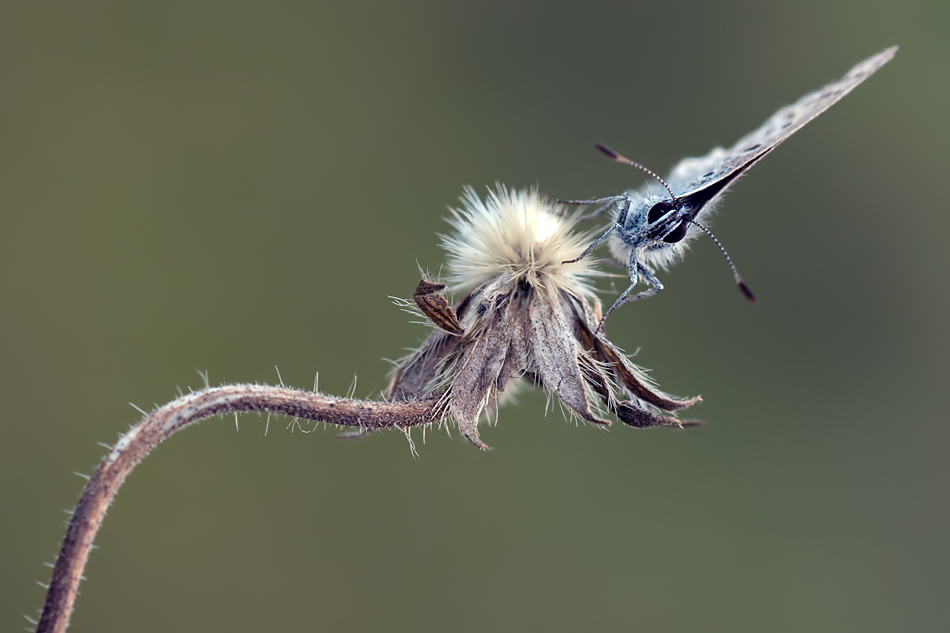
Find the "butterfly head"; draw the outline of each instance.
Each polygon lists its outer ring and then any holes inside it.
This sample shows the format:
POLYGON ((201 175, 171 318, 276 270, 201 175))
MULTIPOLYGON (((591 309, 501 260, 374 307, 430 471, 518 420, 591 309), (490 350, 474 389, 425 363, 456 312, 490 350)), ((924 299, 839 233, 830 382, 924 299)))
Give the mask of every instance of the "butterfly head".
POLYGON ((626 194, 630 199, 629 209, 623 223, 624 230, 616 232, 610 239, 611 250, 615 258, 625 263, 630 256, 631 250, 636 251, 640 261, 649 266, 657 266, 663 269, 679 260, 686 252, 688 243, 700 232, 690 224, 695 214, 660 186, 648 185, 639 191, 631 191, 626 194))
POLYGON ((648 229, 653 239, 659 239, 665 243, 671 244, 680 242, 685 238, 689 225, 682 211, 682 205, 677 201, 670 201, 664 200, 654 204, 649 210, 647 214, 648 229))

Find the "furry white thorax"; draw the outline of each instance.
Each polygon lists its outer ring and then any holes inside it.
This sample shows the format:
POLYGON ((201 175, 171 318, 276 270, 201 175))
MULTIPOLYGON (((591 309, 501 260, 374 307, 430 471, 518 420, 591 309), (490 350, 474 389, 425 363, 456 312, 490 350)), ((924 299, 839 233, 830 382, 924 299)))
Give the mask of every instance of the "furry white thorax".
MULTIPOLYGON (((655 269, 667 270, 671 265, 682 259, 694 239, 702 234, 701 230, 691 224, 683 240, 672 244, 656 240, 647 241, 635 246, 624 242, 616 230, 607 240, 612 256, 621 263, 628 264, 631 251, 636 247, 638 259, 649 267, 655 269)), ((649 211, 657 203, 670 200, 670 194, 658 183, 649 183, 638 190, 625 192, 632 199, 625 224, 626 231, 643 231, 647 228, 649 211)), ((722 195, 706 204, 696 219, 706 224, 722 195)), ((616 222, 620 209, 613 209, 612 218, 616 222)))
POLYGON ((453 292, 462 293, 501 278, 512 285, 524 280, 533 287, 555 294, 562 290, 583 298, 592 298, 591 278, 605 274, 596 269, 596 260, 588 258, 569 264, 562 263, 580 255, 592 238, 589 234, 571 233, 579 214, 568 215, 564 207, 549 201, 534 190, 512 191, 497 183, 495 190, 490 190, 484 202, 472 188, 467 188, 461 197, 462 207, 451 209, 452 217, 448 220, 455 230, 452 235, 442 235, 442 244, 448 253, 449 281, 453 292))

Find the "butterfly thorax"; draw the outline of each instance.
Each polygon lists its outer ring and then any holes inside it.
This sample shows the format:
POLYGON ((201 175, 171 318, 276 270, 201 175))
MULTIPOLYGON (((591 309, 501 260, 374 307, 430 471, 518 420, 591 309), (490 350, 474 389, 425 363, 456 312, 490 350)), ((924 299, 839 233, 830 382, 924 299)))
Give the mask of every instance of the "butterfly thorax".
POLYGON ((639 191, 628 192, 631 202, 623 227, 623 232, 617 231, 610 238, 610 249, 615 258, 626 264, 633 249, 637 252, 637 258, 646 265, 663 269, 676 261, 685 253, 688 243, 696 235, 696 229, 686 221, 695 217, 695 211, 677 201, 673 201, 664 189, 648 185, 639 191))

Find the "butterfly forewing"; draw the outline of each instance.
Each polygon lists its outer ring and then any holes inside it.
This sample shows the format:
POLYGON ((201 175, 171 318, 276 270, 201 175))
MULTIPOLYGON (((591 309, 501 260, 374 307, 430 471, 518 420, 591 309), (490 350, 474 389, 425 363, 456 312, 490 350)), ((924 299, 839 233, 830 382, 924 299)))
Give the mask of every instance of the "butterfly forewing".
POLYGON ((686 159, 677 164, 669 178, 669 183, 675 195, 694 208, 699 208, 714 198, 754 164, 794 133, 861 83, 895 55, 897 47, 891 47, 857 65, 839 81, 828 85, 817 91, 806 95, 793 104, 780 109, 757 130, 745 136, 729 149, 715 148, 706 156, 686 159))

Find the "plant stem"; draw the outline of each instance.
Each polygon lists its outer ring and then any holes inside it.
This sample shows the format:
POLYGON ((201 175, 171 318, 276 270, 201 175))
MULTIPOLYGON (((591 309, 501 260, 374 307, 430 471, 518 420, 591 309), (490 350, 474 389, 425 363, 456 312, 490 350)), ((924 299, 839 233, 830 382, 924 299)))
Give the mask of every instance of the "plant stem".
POLYGON ((278 387, 257 385, 226 385, 191 393, 154 410, 120 438, 90 478, 73 513, 58 557, 54 567, 42 616, 36 628, 37 633, 62 633, 66 630, 91 547, 106 511, 117 491, 130 471, 161 442, 183 428, 215 415, 246 412, 266 412, 363 429, 398 428, 405 429, 438 421, 441 417, 436 400, 397 402, 364 401, 278 387))

